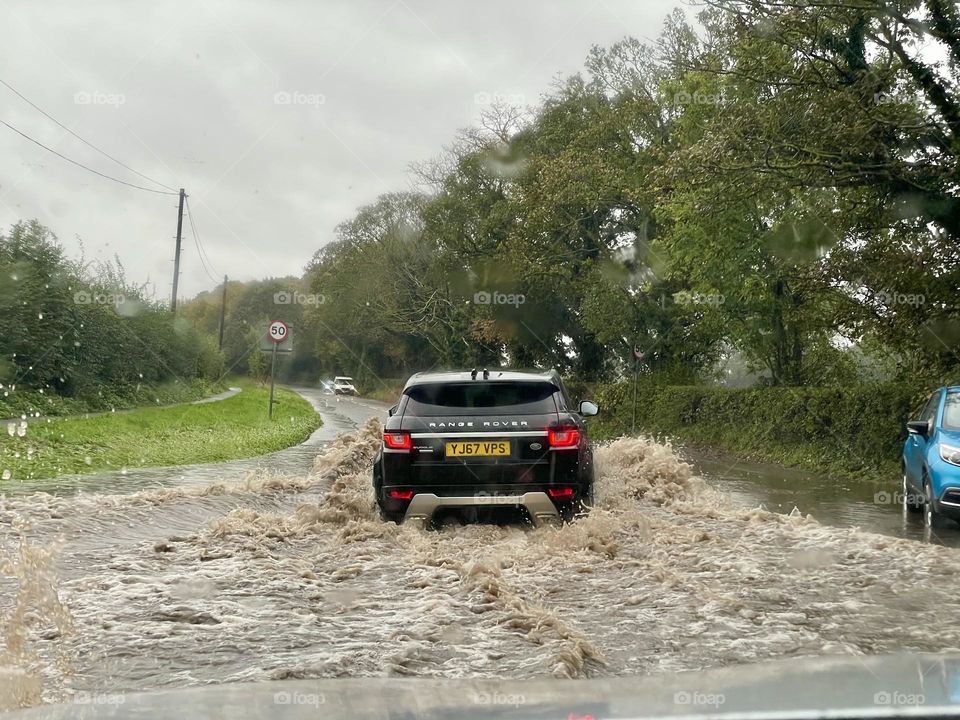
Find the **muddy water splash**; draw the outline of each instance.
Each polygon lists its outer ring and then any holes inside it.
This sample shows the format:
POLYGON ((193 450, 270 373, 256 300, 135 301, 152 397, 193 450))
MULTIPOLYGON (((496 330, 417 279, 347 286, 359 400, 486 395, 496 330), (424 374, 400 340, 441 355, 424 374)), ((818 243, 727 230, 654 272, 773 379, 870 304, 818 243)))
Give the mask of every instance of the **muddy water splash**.
MULTIPOLYGON (((80 498, 56 513, 178 513, 177 531, 154 534, 93 561, 93 554, 63 582, 62 593, 73 614, 77 631, 56 640, 75 661, 75 675, 62 681, 65 691, 118 692, 229 681, 319 677, 406 675, 445 677, 578 677, 691 669, 788 656, 958 649, 960 632, 942 619, 956 614, 960 563, 954 550, 822 525, 810 517, 739 508, 699 478, 668 447, 646 439, 621 439, 597 451, 596 508, 564 527, 469 525, 430 529, 381 522, 373 500, 368 469, 380 442, 380 424, 373 420, 355 433, 342 436, 317 458, 313 472, 302 478, 251 477, 234 485, 140 493, 122 498, 80 498)), ((50 510, 50 500, 23 500, 36 503, 38 517, 50 510)))
POLYGON ((30 637, 31 633, 37 633, 47 640, 55 640, 70 634, 73 629, 72 617, 60 601, 54 563, 57 545, 37 546, 31 544, 26 536, 30 529, 28 524, 20 518, 11 523, 11 528, 18 536, 17 553, 0 553, 0 573, 16 582, 17 588, 12 608, 6 617, 0 617, 0 636, 3 640, 3 647, 0 651, 0 712, 37 704, 41 698, 44 674, 56 673, 60 680, 69 675, 72 666, 64 644, 55 644, 52 656, 48 653, 41 657, 30 637))

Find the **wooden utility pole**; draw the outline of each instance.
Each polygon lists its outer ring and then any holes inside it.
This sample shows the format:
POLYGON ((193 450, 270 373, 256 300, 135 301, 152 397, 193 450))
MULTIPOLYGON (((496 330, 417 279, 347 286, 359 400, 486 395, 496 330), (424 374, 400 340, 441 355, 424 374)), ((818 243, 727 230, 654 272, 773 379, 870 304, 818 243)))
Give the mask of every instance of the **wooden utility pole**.
POLYGON ((179 194, 179 205, 177 227, 174 267, 173 283, 171 307, 171 311, 175 314, 176 310, 178 291, 179 271, 181 250, 182 228, 183 214, 185 198, 185 190, 180 187, 179 194))
POLYGON ((219 329, 219 348, 222 349, 224 332, 225 314, 227 287, 228 277, 224 275, 220 316, 219 329))

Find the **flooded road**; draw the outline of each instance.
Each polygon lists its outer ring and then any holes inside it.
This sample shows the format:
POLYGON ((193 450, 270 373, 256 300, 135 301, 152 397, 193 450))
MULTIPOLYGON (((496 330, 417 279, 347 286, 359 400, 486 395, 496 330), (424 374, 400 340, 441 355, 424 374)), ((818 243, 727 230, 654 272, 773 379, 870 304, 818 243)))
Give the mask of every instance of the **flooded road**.
POLYGON ((779 465, 755 462, 682 448, 679 455, 694 466, 696 472, 729 495, 735 503, 747 507, 759 506, 772 511, 788 514, 796 508, 802 513, 811 515, 821 523, 841 527, 860 528, 867 531, 960 548, 960 524, 940 517, 933 528, 925 528, 920 514, 908 513, 902 503, 898 477, 894 476, 882 481, 830 477, 779 465))
POLYGON ((367 676, 492 677, 586 677, 678 671, 793 656, 960 649, 960 628, 941 620, 959 611, 960 554, 950 548, 824 524, 798 512, 772 512, 792 500, 788 490, 719 472, 711 485, 696 475, 670 447, 644 439, 622 439, 597 450, 597 505, 590 514, 562 527, 451 525, 433 529, 382 523, 373 502, 368 471, 382 435, 378 418, 357 424, 381 406, 366 401, 316 396, 332 419, 306 446, 282 453, 275 466, 268 458, 178 471, 174 476, 144 476, 151 487, 121 495, 110 489, 120 479, 97 475, 59 494, 8 497, 0 502, 0 545, 6 553, 0 608, 6 650, 0 651, 0 707, 68 700, 78 692, 110 694, 212 683, 293 678, 367 676))

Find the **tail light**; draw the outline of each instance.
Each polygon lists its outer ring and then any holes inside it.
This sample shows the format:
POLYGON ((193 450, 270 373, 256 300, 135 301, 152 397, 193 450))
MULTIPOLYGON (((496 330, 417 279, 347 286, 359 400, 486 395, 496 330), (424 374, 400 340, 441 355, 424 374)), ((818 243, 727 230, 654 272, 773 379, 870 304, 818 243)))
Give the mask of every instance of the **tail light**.
POLYGON ((400 490, 394 489, 389 491, 389 496, 391 499, 404 500, 410 500, 413 498, 414 492, 413 490, 400 490))
POLYGON ((405 432, 384 432, 383 438, 385 446, 390 449, 396 450, 409 451, 412 449, 412 439, 409 433, 405 432))
POLYGON ((548 488, 547 493, 551 498, 560 500, 565 499, 572 499, 575 493, 574 489, 570 487, 558 487, 554 488, 548 488))
POLYGON ((573 428, 559 428, 548 430, 548 443, 551 448, 575 448, 579 445, 580 435, 580 430, 573 428))

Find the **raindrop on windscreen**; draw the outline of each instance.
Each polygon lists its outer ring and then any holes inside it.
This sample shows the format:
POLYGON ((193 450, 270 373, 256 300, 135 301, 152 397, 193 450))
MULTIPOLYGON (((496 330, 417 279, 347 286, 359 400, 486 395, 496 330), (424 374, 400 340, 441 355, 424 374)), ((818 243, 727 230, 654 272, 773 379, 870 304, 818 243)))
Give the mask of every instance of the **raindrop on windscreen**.
POLYGON ((39 313, 38 315, 38 319, 42 320, 43 318, 43 313, 39 313))
POLYGON ((8 434, 13 437, 16 433, 16 423, 8 423, 7 428, 8 434))
POLYGON ((89 456, 85 456, 84 461, 85 464, 87 465, 91 465, 92 463, 91 457, 89 456))
POLYGON ((18 437, 25 437, 27 430, 28 425, 26 421, 22 421, 17 428, 17 433, 18 437))
POLYGON ((0 477, 4 480, 9 480, 11 477, 11 471, 8 469, 4 469, 1 476, 0 477))

